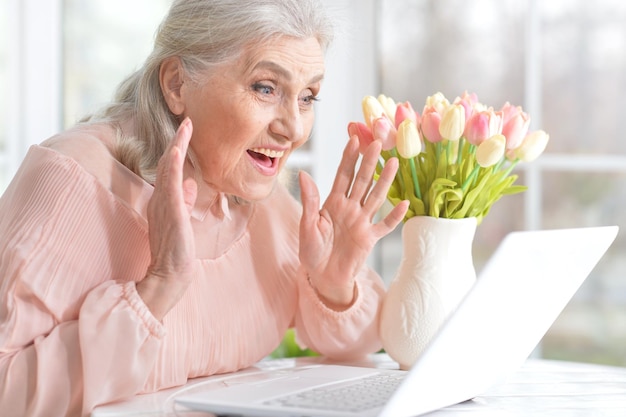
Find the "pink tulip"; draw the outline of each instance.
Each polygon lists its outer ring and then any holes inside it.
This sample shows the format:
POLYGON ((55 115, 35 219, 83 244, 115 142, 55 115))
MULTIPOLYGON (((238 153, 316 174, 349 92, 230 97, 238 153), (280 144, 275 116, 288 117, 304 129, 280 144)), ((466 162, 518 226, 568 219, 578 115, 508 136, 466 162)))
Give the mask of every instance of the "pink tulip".
POLYGON ((508 102, 502 107, 503 117, 503 122, 502 133, 506 138, 507 143, 506 147, 508 150, 517 148, 526 135, 528 131, 530 123, 529 115, 524 112, 520 106, 513 106, 508 102))
POLYGON ((359 140, 359 153, 364 154, 368 146, 374 141, 374 137, 370 129, 364 123, 360 122, 350 122, 348 125, 348 133, 350 137, 357 136, 359 140))
POLYGON ((492 108, 487 110, 474 113, 467 121, 465 128, 464 135, 468 142, 476 146, 480 145, 485 140, 493 136, 493 135, 501 133, 502 125, 502 121, 501 112, 494 112, 492 108))
POLYGON ((474 106, 478 103, 478 99, 476 93, 468 93, 466 90, 462 95, 454 100, 453 104, 458 104, 462 105, 465 111, 465 116, 467 121, 474 113, 474 106))
POLYGON ((410 102, 406 102, 397 104, 394 121, 395 127, 398 128, 401 123, 406 119, 410 120, 417 125, 419 122, 419 115, 413 108, 410 102))
POLYGON ((382 143, 382 150, 389 150, 393 149, 396 145, 396 135, 397 133, 396 129, 388 118, 383 116, 378 118, 374 120, 373 124, 372 129, 374 140, 380 140, 382 143))
POLYGON ((439 131, 439 127, 441 122, 441 116, 438 112, 433 109, 423 113, 421 120, 421 132, 424 140, 432 143, 436 143, 442 141, 442 137, 439 131))

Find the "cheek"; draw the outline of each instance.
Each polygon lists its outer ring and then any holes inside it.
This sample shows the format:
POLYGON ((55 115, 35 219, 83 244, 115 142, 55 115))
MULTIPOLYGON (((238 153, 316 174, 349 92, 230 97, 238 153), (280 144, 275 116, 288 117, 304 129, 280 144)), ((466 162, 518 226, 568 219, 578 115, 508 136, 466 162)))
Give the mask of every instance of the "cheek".
POLYGON ((311 112, 305 116, 303 122, 303 137, 297 142, 294 145, 295 148, 299 147, 305 144, 310 139, 314 123, 314 116, 313 112, 311 112))
POLYGON ((309 141, 310 135, 310 130, 309 132, 308 130, 309 134, 305 136, 300 140, 298 142, 294 142, 293 147, 294 150, 299 148, 301 147, 309 141))
POLYGON ((198 158, 203 173, 207 174, 214 178, 218 177, 223 178, 231 174, 246 158, 246 152, 250 145, 244 131, 240 128, 231 127, 226 124, 220 124, 219 129, 211 129, 210 134, 201 136, 193 136, 191 145, 198 158))

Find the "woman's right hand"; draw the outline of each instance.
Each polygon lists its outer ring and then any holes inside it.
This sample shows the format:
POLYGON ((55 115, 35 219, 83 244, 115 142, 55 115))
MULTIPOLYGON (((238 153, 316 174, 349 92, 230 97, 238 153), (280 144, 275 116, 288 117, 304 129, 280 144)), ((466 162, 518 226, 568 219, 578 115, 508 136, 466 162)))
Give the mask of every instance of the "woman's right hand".
POLYGON ((195 257, 195 241, 190 220, 191 212, 197 198, 197 184, 193 178, 183 179, 183 167, 192 133, 192 122, 187 117, 180 125, 174 138, 159 161, 154 191, 147 208, 147 215, 149 226, 149 240, 151 252, 151 261, 144 279, 137 283, 137 291, 153 314, 159 321, 178 302, 191 282, 195 257))

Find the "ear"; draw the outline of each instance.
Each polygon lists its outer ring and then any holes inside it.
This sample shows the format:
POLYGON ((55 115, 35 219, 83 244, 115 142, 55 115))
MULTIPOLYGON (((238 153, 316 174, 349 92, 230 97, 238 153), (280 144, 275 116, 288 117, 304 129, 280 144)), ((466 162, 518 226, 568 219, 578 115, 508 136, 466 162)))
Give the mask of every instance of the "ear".
POLYGON ((182 115, 185 109, 184 103, 182 99, 182 88, 184 81, 184 72, 182 64, 179 57, 171 57, 164 60, 161 64, 159 72, 159 77, 161 89, 165 100, 171 112, 176 115, 182 115))

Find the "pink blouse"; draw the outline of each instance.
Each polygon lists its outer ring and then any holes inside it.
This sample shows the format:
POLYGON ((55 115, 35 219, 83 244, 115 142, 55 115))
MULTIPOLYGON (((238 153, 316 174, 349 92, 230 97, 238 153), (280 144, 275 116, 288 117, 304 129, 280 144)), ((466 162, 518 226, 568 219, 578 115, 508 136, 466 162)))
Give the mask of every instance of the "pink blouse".
MULTIPOLYGON (((150 260, 146 214, 146 206, 153 188, 114 159, 103 144, 83 126, 60 135, 51 146, 33 146, 0 202, 0 409, 3 415, 86 416, 97 405, 186 383, 189 378, 234 371, 254 364, 276 348, 288 327, 295 327, 300 344, 333 358, 351 358, 379 350, 378 315, 384 287, 380 277, 365 267, 357 279, 358 297, 354 305, 342 313, 331 310, 320 301, 299 267, 298 252, 299 205, 282 184, 266 200, 251 204, 235 204, 200 181, 198 201, 192 215, 198 257, 194 279, 183 298, 161 321, 156 320, 136 292, 135 283, 143 278, 150 260)), ((186 175, 192 175, 193 169, 188 165, 186 175)))

